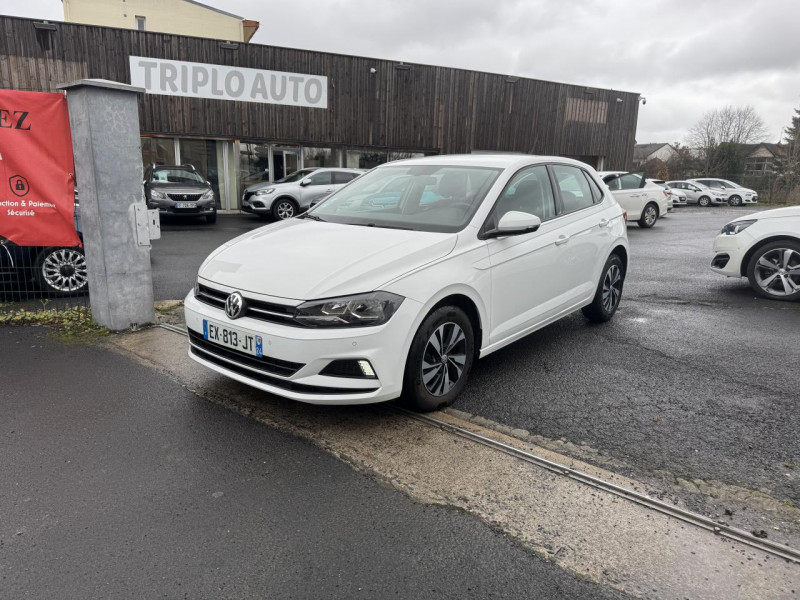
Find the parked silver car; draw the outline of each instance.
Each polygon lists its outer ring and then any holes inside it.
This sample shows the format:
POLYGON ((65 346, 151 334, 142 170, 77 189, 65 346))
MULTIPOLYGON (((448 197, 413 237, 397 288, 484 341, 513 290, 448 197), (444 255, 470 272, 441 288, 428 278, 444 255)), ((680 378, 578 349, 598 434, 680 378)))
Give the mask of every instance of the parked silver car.
POLYGON ((652 182, 665 189, 671 200, 669 209, 670 211, 676 206, 685 206, 687 203, 687 196, 682 190, 669 186, 665 181, 658 179, 651 179, 652 182))
POLYGON ((712 189, 724 193, 727 203, 731 206, 740 206, 743 204, 754 204, 758 202, 758 194, 754 190, 743 187, 731 181, 718 178, 700 178, 688 180, 691 182, 704 185, 712 189))
POLYGON ((270 217, 280 220, 289 219, 305 211, 312 204, 326 197, 362 174, 367 171, 360 169, 331 168, 307 168, 295 172, 273 183, 260 183, 246 188, 242 197, 241 210, 259 215, 264 218, 270 217))
POLYGON ((680 190, 685 193, 688 204, 697 204, 704 207, 711 205, 719 205, 727 202, 727 196, 719 190, 715 190, 704 185, 693 181, 678 180, 666 182, 670 188, 680 190))

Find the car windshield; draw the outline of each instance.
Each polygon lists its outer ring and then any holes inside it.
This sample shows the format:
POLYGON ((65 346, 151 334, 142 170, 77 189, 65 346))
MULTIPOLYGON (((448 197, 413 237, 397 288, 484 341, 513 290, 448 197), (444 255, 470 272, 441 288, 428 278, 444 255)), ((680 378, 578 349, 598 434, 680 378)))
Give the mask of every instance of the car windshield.
POLYGON ((299 181, 309 175, 317 169, 314 168, 309 168, 296 171, 274 182, 277 183, 286 183, 299 181))
POLYGON ((336 223, 433 232, 457 232, 464 228, 472 217, 502 170, 494 168, 428 165, 384 167, 365 174, 309 211, 309 217, 336 223))
POLYGON ((190 169, 178 168, 158 168, 153 171, 151 181, 161 183, 205 183, 203 177, 196 172, 190 169))

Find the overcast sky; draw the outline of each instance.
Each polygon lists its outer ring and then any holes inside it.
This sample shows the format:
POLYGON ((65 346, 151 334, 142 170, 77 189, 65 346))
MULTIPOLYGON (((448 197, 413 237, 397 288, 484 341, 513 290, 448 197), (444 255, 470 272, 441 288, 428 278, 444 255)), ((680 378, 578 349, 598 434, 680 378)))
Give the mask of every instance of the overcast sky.
MULTIPOLYGON (((769 127, 769 141, 778 141, 800 101, 800 0, 291 0, 209 0, 205 3, 262 23, 253 41, 258 43, 464 68, 637 92, 648 100, 640 109, 637 136, 638 142, 683 142, 687 130, 708 110, 728 104, 753 105, 769 127)), ((57 20, 63 20, 61 0, 0 0, 0 13, 57 20)))

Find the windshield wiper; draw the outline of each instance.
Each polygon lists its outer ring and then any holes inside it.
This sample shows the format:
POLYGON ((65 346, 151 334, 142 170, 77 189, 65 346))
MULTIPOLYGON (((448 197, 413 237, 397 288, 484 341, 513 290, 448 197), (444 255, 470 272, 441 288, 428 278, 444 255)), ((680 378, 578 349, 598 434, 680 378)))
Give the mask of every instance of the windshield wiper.
POLYGON ((297 218, 309 219, 314 220, 320 222, 328 222, 318 216, 309 213, 305 213, 301 215, 297 218))
POLYGON ((413 230, 413 228, 407 227, 387 225, 378 225, 374 223, 368 223, 364 224, 359 223, 354 225, 369 227, 385 228, 389 229, 406 230, 413 230))

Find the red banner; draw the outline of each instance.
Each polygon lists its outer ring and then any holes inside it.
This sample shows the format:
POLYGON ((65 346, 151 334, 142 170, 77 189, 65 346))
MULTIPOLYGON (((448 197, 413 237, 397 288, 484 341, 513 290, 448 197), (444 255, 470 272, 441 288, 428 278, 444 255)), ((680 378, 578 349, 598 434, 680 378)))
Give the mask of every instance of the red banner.
POLYGON ((80 246, 74 222, 74 166, 70 128, 66 97, 62 94, 5 90, 0 90, 0 235, 19 245, 30 246, 80 246))

